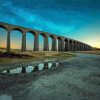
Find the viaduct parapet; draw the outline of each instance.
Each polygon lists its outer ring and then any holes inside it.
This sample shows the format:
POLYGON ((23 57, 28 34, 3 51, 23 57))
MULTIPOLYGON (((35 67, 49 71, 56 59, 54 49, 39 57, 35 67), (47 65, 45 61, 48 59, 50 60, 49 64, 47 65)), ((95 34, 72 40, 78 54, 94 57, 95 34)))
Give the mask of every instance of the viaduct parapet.
POLYGON ((87 51, 94 50, 92 49, 94 48, 89 45, 79 41, 65 37, 49 33, 45 32, 44 32, 37 30, 32 29, 19 26, 9 24, 1 22, 0 23, 0 28, 4 28, 7 32, 7 42, 6 51, 9 52, 11 51, 10 42, 10 35, 11 31, 16 30, 20 31, 22 34, 22 40, 21 51, 24 52, 26 51, 26 33, 30 32, 31 33, 34 35, 34 50, 32 51, 39 51, 39 35, 42 35, 44 39, 43 46, 43 51, 49 51, 49 42, 48 38, 51 37, 52 42, 51 47, 51 51, 68 51, 66 52, 71 51, 87 51))

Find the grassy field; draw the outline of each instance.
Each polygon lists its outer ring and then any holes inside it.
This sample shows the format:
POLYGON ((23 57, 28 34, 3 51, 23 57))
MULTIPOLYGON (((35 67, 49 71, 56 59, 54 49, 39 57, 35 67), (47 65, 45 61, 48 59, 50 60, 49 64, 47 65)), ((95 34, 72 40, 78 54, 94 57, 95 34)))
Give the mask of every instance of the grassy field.
POLYGON ((43 52, 45 51, 37 52, 28 52, 30 51, 25 52, 21 53, 23 52, 15 51, 10 53, 4 52, 1 51, 0 54, 0 64, 6 63, 7 64, 19 62, 25 62, 32 61, 38 59, 36 60, 42 59, 46 59, 46 58, 50 59, 55 58, 67 58, 75 56, 76 55, 66 52, 43 52))
POLYGON ((91 54, 93 54, 100 55, 100 51, 98 50, 96 51, 80 51, 80 53, 91 54))

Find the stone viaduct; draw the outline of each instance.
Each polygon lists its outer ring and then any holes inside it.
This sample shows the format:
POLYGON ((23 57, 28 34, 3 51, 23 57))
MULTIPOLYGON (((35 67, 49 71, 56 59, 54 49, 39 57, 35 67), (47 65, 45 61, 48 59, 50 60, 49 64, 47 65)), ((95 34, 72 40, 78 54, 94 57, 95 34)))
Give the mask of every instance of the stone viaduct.
POLYGON ((0 28, 4 28, 7 32, 7 44, 6 51, 9 52, 11 51, 10 44, 10 32, 14 30, 17 30, 21 32, 22 34, 22 42, 21 51, 24 52, 26 51, 26 33, 29 32, 33 34, 34 36, 34 50, 32 51, 39 51, 39 35, 42 35, 44 39, 43 50, 44 51, 49 51, 49 45, 48 38, 51 37, 52 41, 51 47, 51 51, 89 51, 94 49, 89 45, 79 41, 65 37, 49 33, 36 30, 32 29, 19 26, 9 24, 1 22, 0 23, 0 28))

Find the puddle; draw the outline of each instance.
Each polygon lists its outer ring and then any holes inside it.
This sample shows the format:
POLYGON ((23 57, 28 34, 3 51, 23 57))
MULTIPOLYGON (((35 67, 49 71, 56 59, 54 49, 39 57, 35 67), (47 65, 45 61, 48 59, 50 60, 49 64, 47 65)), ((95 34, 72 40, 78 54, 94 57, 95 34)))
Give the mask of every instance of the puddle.
POLYGON ((12 100, 12 97, 7 95, 1 95, 0 98, 0 100, 12 100))
POLYGON ((48 69, 47 70, 53 67, 55 67, 59 66, 59 63, 58 62, 54 63, 56 62, 44 62, 46 63, 35 64, 31 66, 23 67, 24 66, 13 69, 8 69, 1 72, 1 73, 8 74, 12 74, 25 73, 30 73, 31 74, 33 72, 40 71, 44 69, 48 69))

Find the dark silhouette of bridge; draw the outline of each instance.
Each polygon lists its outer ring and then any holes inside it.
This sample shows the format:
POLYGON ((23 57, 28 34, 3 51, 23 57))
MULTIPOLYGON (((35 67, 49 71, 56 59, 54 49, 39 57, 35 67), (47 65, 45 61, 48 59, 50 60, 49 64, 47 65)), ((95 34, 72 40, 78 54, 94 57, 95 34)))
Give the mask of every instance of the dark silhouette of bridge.
POLYGON ((21 32, 22 34, 22 42, 21 51, 24 52, 26 51, 26 33, 29 32, 33 34, 34 36, 34 50, 32 51, 39 51, 39 35, 42 35, 44 40, 43 47, 43 51, 49 51, 49 45, 48 38, 51 37, 52 41, 51 47, 51 51, 88 51, 93 50, 93 46, 92 48, 91 46, 87 44, 76 40, 61 36, 45 32, 44 32, 37 30, 32 29, 19 26, 9 24, 1 22, 0 23, 0 28, 4 28, 7 32, 7 44, 6 51, 9 52, 11 51, 10 44, 10 35, 11 31, 16 30, 21 32), (58 43, 57 41, 58 39, 58 43))

